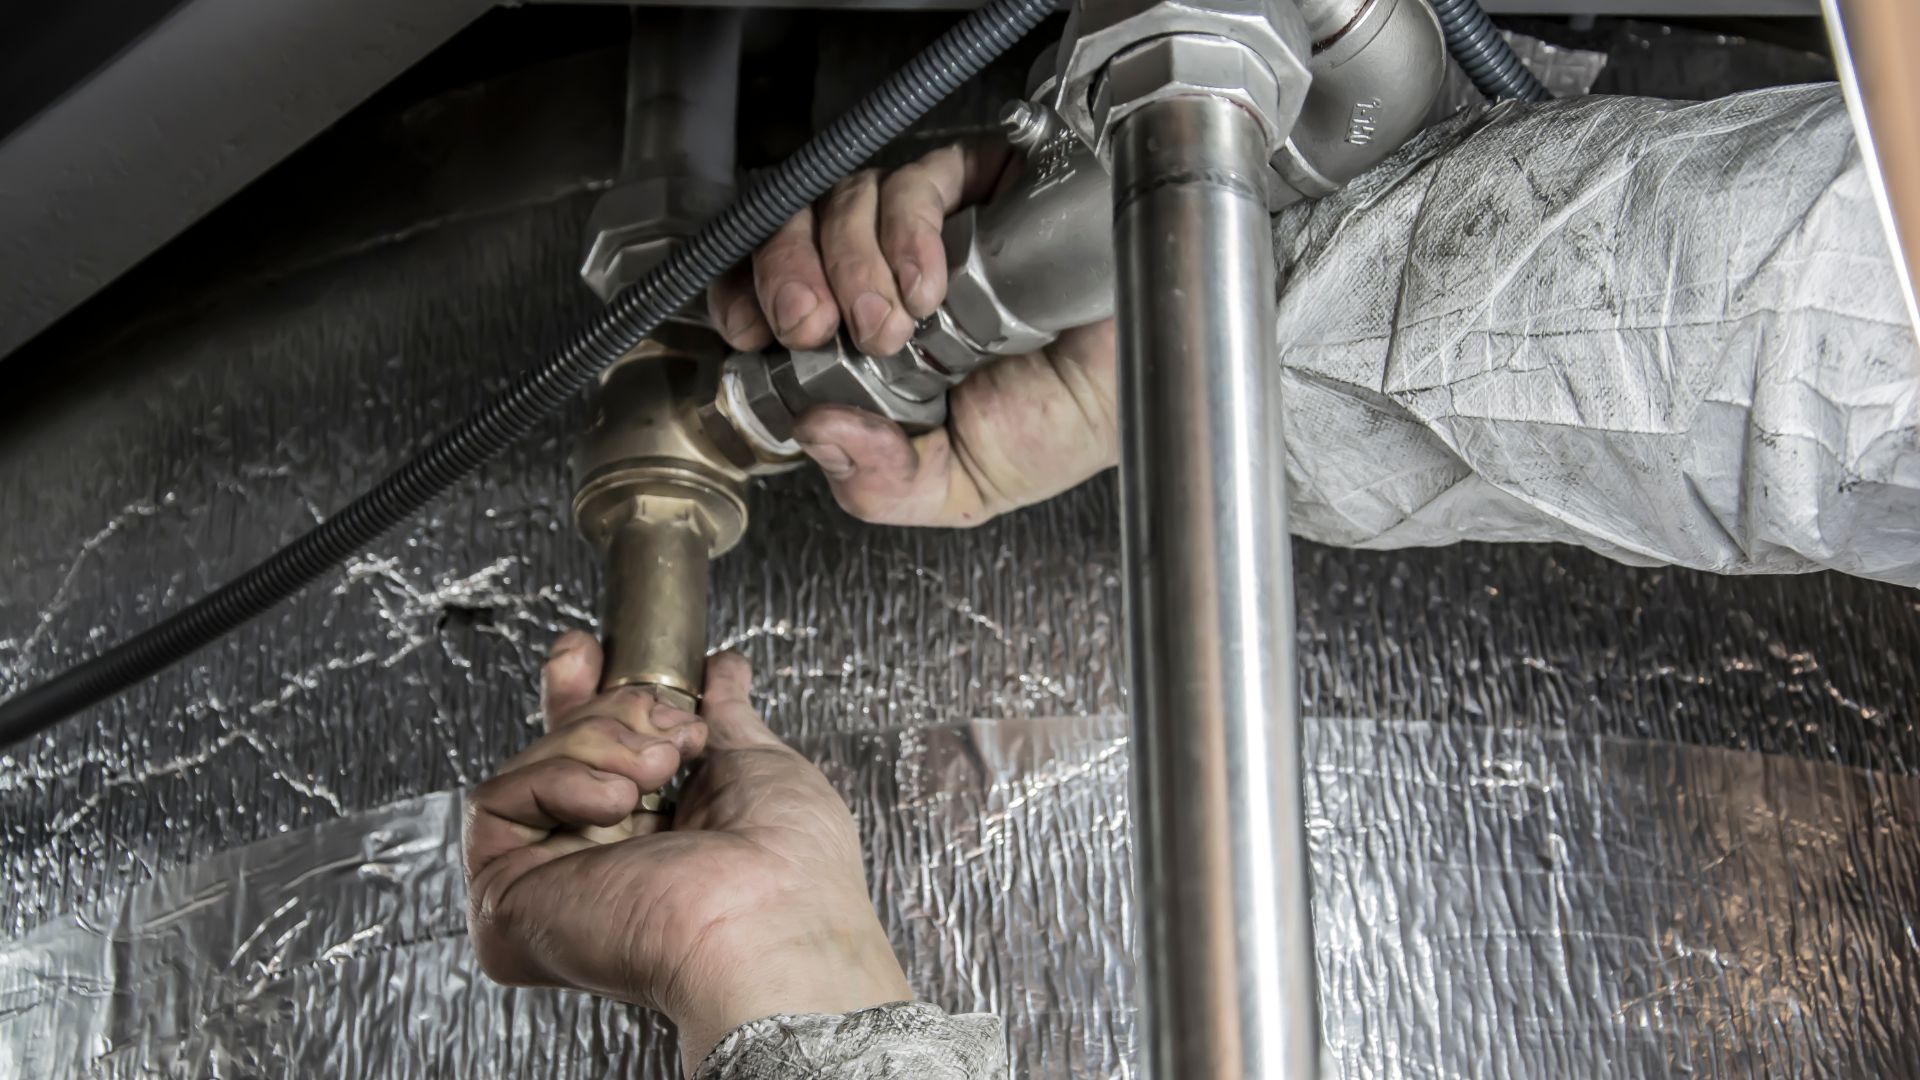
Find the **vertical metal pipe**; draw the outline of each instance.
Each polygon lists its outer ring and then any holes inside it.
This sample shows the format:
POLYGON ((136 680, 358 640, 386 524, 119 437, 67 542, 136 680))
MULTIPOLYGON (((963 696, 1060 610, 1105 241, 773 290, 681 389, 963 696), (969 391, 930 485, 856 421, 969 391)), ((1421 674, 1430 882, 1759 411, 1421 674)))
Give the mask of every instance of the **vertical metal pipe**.
POLYGON ((1254 117, 1222 98, 1188 97, 1148 105, 1121 121, 1114 138, 1114 226, 1123 440, 1121 469, 1131 671, 1135 834, 1139 872, 1146 1061, 1151 1075, 1167 1080, 1317 1077, 1319 1035, 1293 659, 1291 576, 1270 224, 1265 208, 1266 152, 1254 117))
POLYGON ((637 8, 632 9, 628 67, 627 122, 621 169, 622 179, 656 176, 684 177, 725 185, 734 183, 735 127, 744 12, 737 8, 637 8))

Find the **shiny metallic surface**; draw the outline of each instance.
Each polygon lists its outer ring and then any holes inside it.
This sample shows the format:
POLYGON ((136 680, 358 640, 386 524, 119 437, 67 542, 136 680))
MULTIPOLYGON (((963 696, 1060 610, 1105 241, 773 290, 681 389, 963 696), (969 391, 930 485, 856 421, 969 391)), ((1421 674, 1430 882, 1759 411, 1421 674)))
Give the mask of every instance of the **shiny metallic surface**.
MULTIPOLYGON (((1886 493, 1839 483, 1849 450, 1812 420, 1874 427, 1875 401, 1905 401, 1902 305, 1837 89, 1696 104, 1596 98, 1439 129, 1340 195, 1282 216, 1291 519, 1349 547, 1295 540, 1296 636, 1327 1074, 1357 1080, 1403 1077, 1900 1077, 1920 1058, 1920 967, 1910 962, 1920 906, 1920 616, 1915 590, 1825 571, 1832 551, 1791 554, 1755 518, 1710 546, 1654 439, 1686 436, 1762 492, 1812 452, 1834 455, 1797 525, 1857 552, 1886 493), (1748 380, 1761 429, 1673 427, 1727 415, 1682 393, 1706 375, 1748 380), (1603 484, 1556 487, 1540 446, 1580 450, 1603 484), (1811 361, 1815 341, 1873 356, 1871 382, 1811 361), (1624 543, 1748 576, 1619 563, 1624 543), (1556 223, 1514 193, 1533 185, 1581 209, 1556 223), (1638 373, 1618 401, 1586 377, 1618 367, 1621 348, 1638 373), (1547 348, 1581 393, 1541 390, 1547 348), (1504 222, 1495 247, 1460 242, 1489 220, 1504 222), (1705 322, 1724 295, 1738 298, 1737 325, 1705 322), (1496 167, 1516 169, 1512 188, 1474 183, 1496 167), (1739 228, 1682 231, 1717 210, 1739 228)), ((0 759, 0 1077, 309 1076, 362 1080, 678 1077, 672 1031, 652 1014, 571 993, 499 987, 480 974, 465 934, 459 795, 536 737, 538 667, 554 634, 597 622, 599 560, 572 536, 565 457, 584 419, 553 419, 425 512, 293 601, 124 698, 0 759)), ((275 193, 272 217, 242 222, 258 250, 210 246, 214 280, 159 264, 56 352, 29 346, 27 371, 83 373, 0 400, 0 691, 26 684, 272 549, 471 407, 594 306, 575 275, 581 226, 614 165, 543 142, 606 95, 495 109, 495 87, 463 90, 427 116, 475 121, 412 212, 392 171, 432 129, 333 131, 306 202, 275 193)), ((917 995, 953 1010, 1002 1013, 1015 1077, 1140 1077, 1120 548, 1113 476, 968 532, 865 527, 840 512, 815 473, 804 471, 751 484, 752 530, 711 569, 710 643, 747 653, 770 725, 821 765, 858 817, 874 898, 917 995)))
POLYGON ((1275 207, 1301 199, 1322 197, 1396 151, 1428 121, 1450 66, 1440 28, 1425 0, 1370 0, 1332 41, 1318 41, 1309 67, 1314 77, 1298 120, 1272 164, 1284 185, 1275 207))
POLYGON ((997 357, 972 340, 957 324, 948 306, 943 303, 928 317, 917 324, 909 346, 928 364, 951 374, 962 375, 993 360, 997 357))
POLYGON ((693 507, 684 504, 655 508, 653 514, 638 514, 614 528, 608 543, 600 637, 606 656, 602 690, 630 685, 655 688, 671 693, 674 703, 686 708, 700 695, 706 653, 710 537, 693 507))
POLYGON ((768 411, 782 428, 790 433, 793 417, 774 387, 766 358, 758 354, 731 354, 722 366, 718 392, 711 408, 703 406, 699 413, 711 439, 721 446, 737 442, 740 452, 727 451, 736 462, 753 462, 748 471, 757 475, 783 471, 796 466, 803 455, 793 439, 775 436, 761 417, 762 410, 768 411))
POLYGON ((1131 113, 1163 101, 1189 96, 1218 97, 1238 104, 1260 123, 1263 142, 1272 154, 1285 140, 1299 111, 1275 108, 1281 96, 1273 73, 1253 50, 1231 39, 1207 34, 1172 34, 1150 40, 1121 52, 1109 62, 1096 89, 1092 110, 1097 146, 1108 146, 1112 133, 1131 113))
MULTIPOLYGON (((1329 1073, 1351 1079, 1440 1075, 1532 1080, 1603 1060, 1618 1078, 1899 1076, 1920 1056, 1920 969, 1904 961, 1920 908, 1920 617, 1912 590, 1829 573, 1759 579, 1623 565, 1567 544, 1470 544, 1371 552, 1296 541, 1297 663, 1307 731, 1309 823, 1329 1073)), ((282 1075, 398 1080, 475 1076, 528 1080, 679 1076, 670 1030, 652 1014, 575 994, 499 987, 480 974, 465 935, 459 794, 537 736, 537 673, 553 635, 597 621, 599 560, 571 535, 564 456, 582 422, 558 417, 401 530, 289 604, 129 696, 0 759, 0 1077, 282 1075)), ((819 763, 856 811, 876 902, 917 995, 948 1008, 1005 1014, 1014 1076, 1139 1077, 1121 567, 1113 477, 971 531, 902 530, 852 522, 810 471, 755 483, 748 496, 755 527, 712 569, 711 643, 747 653, 770 725, 819 763)), ((0 549, 11 559, 0 601, 0 684, 18 686, 279 542, 519 369, 517 343, 559 336, 590 303, 572 271, 591 190, 388 235, 270 276, 227 278, 194 305, 112 319, 62 355, 93 373, 81 384, 10 400, 0 441, 0 549)), ((1301 266, 1328 263, 1302 238, 1301 266)), ((1296 443, 1309 463, 1335 446, 1296 443)))
POLYGON ((1274 347, 1274 274, 1264 181, 1271 147, 1255 117, 1229 99, 1183 96, 1149 105, 1126 118, 1115 131, 1114 168, 1122 483, 1133 724, 1134 798, 1145 1066, 1153 1077, 1308 1079, 1318 1076, 1320 1038, 1297 699, 1280 370, 1274 347))
POLYGON ((1281 131, 1291 127, 1311 78, 1306 66, 1312 38, 1296 0, 1078 0, 1073 7, 1058 50, 1058 81, 1051 104, 1069 129, 1090 145, 1102 150, 1093 111, 1097 84, 1110 61, 1120 53, 1149 40, 1171 34, 1208 34, 1232 39, 1250 48, 1266 65, 1280 88, 1271 116, 1271 126, 1281 131))
POLYGON ((671 326, 604 373, 589 396, 588 420, 572 454, 575 526, 605 559, 601 628, 606 655, 603 688, 633 685, 662 688, 689 702, 698 697, 707 646, 708 563, 737 544, 748 523, 744 495, 748 472, 710 440, 700 410, 717 395, 720 342, 700 328, 671 326))
POLYGON ((659 176, 630 180, 603 194, 586 226, 588 244, 579 269, 580 279, 605 302, 664 258, 678 239, 693 235, 704 222, 724 209, 732 195, 731 187, 679 177, 659 176))
MULTIPOLYGON (((983 205, 965 208, 948 218, 942 230, 949 266, 949 291, 943 309, 959 333, 947 335, 994 355, 1017 355, 1045 346, 1061 330, 1097 321, 1112 314, 1112 250, 1108 218, 1111 200, 1108 174, 1088 145, 1053 117, 1045 105, 1032 108, 1043 117, 1036 143, 1025 148, 1026 169, 1011 187, 983 205)), ((944 340, 927 346, 950 370, 958 370, 958 350, 944 340)), ((923 328, 917 339, 943 334, 938 322, 923 328)))
MULTIPOLYGON (((795 418, 819 404, 838 404, 858 407, 886 418, 913 432, 937 427, 946 417, 945 388, 953 382, 928 368, 910 349, 888 356, 869 356, 856 350, 841 335, 820 348, 786 350, 765 354, 772 383, 787 414, 795 418)), ((791 438, 791 420, 781 425, 778 412, 770 407, 755 411, 767 430, 779 439, 791 438)))
POLYGON ((1305 19, 1311 41, 1316 51, 1332 40, 1337 38, 1357 21, 1363 12, 1374 0, 1297 0, 1305 19))
POLYGON ((1050 111, 1029 101, 1014 98, 1004 106, 997 121, 1008 143, 1023 151, 1040 142, 1045 136, 1050 125, 1050 111))
POLYGON ((1842 86, 1845 90, 1863 156, 1868 160, 1884 227, 1899 264, 1916 335, 1920 332, 1920 223, 1920 76, 1914 75, 1913 54, 1920 46, 1920 15, 1900 0, 1821 0, 1842 86))
POLYGON ((663 258, 676 240, 690 235, 724 208, 734 193, 734 152, 743 15, 740 10, 687 8, 659 9, 633 9, 627 64, 626 117, 620 168, 621 184, 601 196, 588 223, 581 277, 601 300, 608 300, 663 258))

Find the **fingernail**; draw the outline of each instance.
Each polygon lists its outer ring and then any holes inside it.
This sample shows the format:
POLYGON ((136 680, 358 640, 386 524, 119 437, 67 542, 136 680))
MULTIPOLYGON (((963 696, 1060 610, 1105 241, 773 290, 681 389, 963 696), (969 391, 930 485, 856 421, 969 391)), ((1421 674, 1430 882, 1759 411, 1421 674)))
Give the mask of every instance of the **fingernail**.
POLYGON ((855 301, 852 311, 857 334, 862 340, 869 341, 879 335, 892 311, 892 305, 878 293, 869 291, 863 294, 855 301))
POLYGON ((628 730, 617 734, 616 738, 625 747, 638 753, 644 753, 648 747, 658 742, 658 738, 628 730))
POLYGON ((897 267, 897 279, 901 287, 903 297, 911 308, 917 306, 924 298, 919 295, 924 281, 923 272, 916 261, 909 259, 901 259, 897 267))
POLYGON ((583 636, 575 633, 568 633, 555 640, 549 650, 549 660, 556 660, 576 653, 583 648, 586 642, 583 636))
POLYGON ((846 478, 854 472, 853 462, 844 450, 829 444, 803 444, 802 449, 829 478, 837 480, 846 478))
POLYGON ((788 282, 779 289, 775 298, 775 317, 782 333, 790 332, 799 326, 818 306, 819 301, 813 290, 798 282, 788 282))
POLYGON ((745 297, 736 299, 729 307, 725 316, 725 332, 729 337, 738 338, 747 333, 753 326, 756 316, 756 309, 752 299, 745 297))
POLYGON ((640 753, 639 757, 642 764, 662 768, 677 767, 678 752, 674 746, 665 742, 655 742, 652 746, 640 753))
POLYGON ((684 723, 692 717, 684 711, 672 706, 660 706, 654 712, 652 718, 652 725, 659 729, 668 729, 684 723))

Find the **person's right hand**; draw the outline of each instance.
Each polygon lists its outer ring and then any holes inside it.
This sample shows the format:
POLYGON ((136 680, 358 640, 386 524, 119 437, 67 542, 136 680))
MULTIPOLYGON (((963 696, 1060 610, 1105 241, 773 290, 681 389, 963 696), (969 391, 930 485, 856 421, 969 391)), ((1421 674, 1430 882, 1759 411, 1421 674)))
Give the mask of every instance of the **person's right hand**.
POLYGON ((913 997, 869 898, 857 827, 845 803, 814 764, 783 744, 759 719, 748 699, 750 673, 745 659, 726 652, 709 660, 699 717, 658 702, 650 692, 630 687, 598 694, 603 652, 591 636, 575 630, 559 639, 543 673, 543 708, 550 731, 468 795, 464 844, 469 887, 469 934, 484 972, 507 985, 569 987, 657 1008, 678 1026, 687 1075, 722 1035, 745 1022, 777 1014, 850 1012, 913 997), (684 761, 700 759, 665 832, 634 819, 641 795, 662 785, 684 761))
MULTIPOLYGON (((1043 351, 999 360, 977 371, 950 392, 946 427, 909 439, 895 423, 842 405, 817 407, 796 422, 796 440, 826 475, 841 506, 856 517, 882 524, 970 526, 1063 492, 1116 462, 1115 332, 1111 320, 1064 333, 1043 351)), ((1001 185, 1017 158, 1003 141, 958 143, 887 175, 869 169, 849 177, 815 208, 801 212, 745 263, 708 292, 713 323, 733 347, 751 352, 778 342, 792 348, 818 347, 845 325, 856 348, 887 355, 905 346, 917 320, 931 314, 945 298, 948 276, 940 227, 951 212, 985 199, 1001 185)))

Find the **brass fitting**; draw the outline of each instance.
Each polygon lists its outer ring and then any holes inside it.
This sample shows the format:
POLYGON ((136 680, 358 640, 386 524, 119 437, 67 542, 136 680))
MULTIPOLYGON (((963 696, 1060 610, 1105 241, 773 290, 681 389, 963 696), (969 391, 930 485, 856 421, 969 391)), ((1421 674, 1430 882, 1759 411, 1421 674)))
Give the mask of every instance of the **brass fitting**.
POLYGON ((725 345, 709 330, 670 323, 604 372, 590 397, 588 422, 571 459, 576 489, 572 507, 577 529, 601 554, 606 563, 602 631, 605 660, 601 689, 632 685, 651 687, 663 701, 691 710, 698 702, 707 644, 708 563, 737 545, 748 521, 744 493, 750 476, 792 467, 793 462, 761 458, 737 440, 715 439, 727 426, 717 422, 717 392, 725 345))

